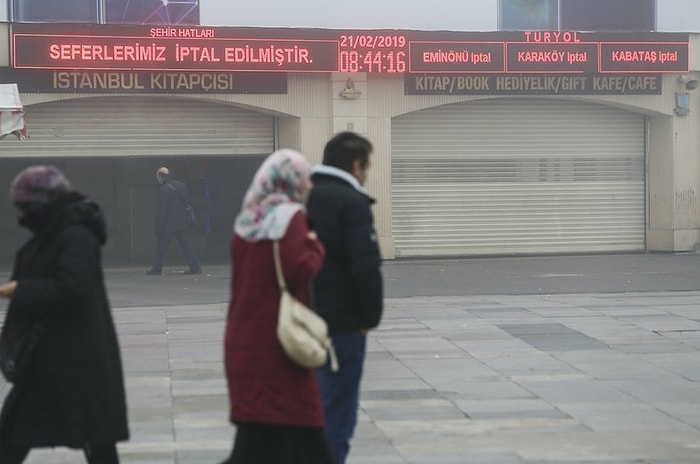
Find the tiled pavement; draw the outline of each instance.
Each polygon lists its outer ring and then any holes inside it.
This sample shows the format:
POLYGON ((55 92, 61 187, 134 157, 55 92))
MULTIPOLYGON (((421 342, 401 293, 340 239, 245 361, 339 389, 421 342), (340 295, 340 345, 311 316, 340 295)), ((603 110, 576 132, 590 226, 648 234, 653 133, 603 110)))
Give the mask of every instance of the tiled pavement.
MULTIPOLYGON (((349 464, 452 464, 475 463, 503 464, 586 463, 627 464, 700 464, 700 291, 672 292, 411 297, 388 299, 383 325, 371 334, 362 393, 360 420, 349 464)), ((234 430, 227 422, 227 399, 222 368, 222 338, 225 307, 222 303, 159 307, 118 307, 114 309, 122 346, 130 410, 132 440, 119 446, 123 464, 219 463, 231 447, 234 430)), ((84 463, 81 453, 65 450, 32 451, 28 464, 84 463)))

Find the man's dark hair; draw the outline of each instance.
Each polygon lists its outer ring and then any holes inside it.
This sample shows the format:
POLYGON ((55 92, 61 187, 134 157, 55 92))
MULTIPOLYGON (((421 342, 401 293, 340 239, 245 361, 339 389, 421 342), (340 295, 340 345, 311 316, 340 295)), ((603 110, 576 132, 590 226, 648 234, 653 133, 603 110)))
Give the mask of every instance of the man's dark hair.
POLYGON ((352 172, 352 168, 355 161, 359 159, 361 168, 366 168, 369 161, 369 156, 372 151, 372 145, 367 139, 353 132, 341 132, 328 141, 324 149, 323 158, 323 164, 334 167, 348 172, 352 172))

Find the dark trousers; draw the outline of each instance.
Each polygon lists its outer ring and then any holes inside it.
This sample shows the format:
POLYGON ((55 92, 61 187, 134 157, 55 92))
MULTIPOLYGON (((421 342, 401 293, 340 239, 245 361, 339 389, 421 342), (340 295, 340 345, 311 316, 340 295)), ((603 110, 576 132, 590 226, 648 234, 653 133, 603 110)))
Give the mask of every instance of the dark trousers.
POLYGON ((366 349, 366 336, 358 332, 353 333, 334 335, 332 339, 339 365, 338 372, 332 372, 329 363, 316 370, 322 393, 326 424, 325 428, 328 441, 334 456, 336 464, 345 464, 350 447, 350 441, 353 435, 357 420, 360 388, 366 349))
POLYGON ((178 242, 187 259, 190 270, 195 270, 200 268, 200 262, 197 254, 191 241, 187 230, 183 230, 172 233, 157 236, 157 242, 155 255, 152 268, 153 270, 160 271, 164 263, 166 253, 173 238, 175 238, 178 242))
MULTIPOLYGON (((119 459, 115 443, 96 447, 86 445, 84 449, 84 453, 88 464, 119 464, 119 459)), ((22 464, 30 451, 30 448, 18 447, 3 441, 0 445, 0 463, 5 464, 22 464)))

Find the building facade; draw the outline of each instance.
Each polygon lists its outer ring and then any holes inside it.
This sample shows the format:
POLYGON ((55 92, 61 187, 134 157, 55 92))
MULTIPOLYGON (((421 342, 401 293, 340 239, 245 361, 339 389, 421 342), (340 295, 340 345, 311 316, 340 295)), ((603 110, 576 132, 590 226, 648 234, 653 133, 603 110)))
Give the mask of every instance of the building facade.
MULTIPOLYGON (((377 198, 375 213, 383 254, 386 258, 611 252, 690 251, 700 244, 700 91, 696 91, 700 70, 698 34, 665 26, 669 32, 575 32, 569 31, 463 32, 350 29, 346 30, 65 24, 24 24, 0 22, 0 82, 17 82, 25 108, 29 140, 0 140, 0 185, 8 185, 13 175, 28 164, 52 162, 65 170, 77 187, 101 201, 112 233, 105 257, 117 261, 144 261, 151 253, 156 168, 165 164, 192 189, 200 219, 196 233, 197 245, 208 260, 226 262, 233 219, 255 169, 266 155, 280 146, 298 149, 314 163, 320 162, 324 142, 337 131, 350 130, 366 135, 375 146, 367 189, 377 198)), ((0 256, 9 257, 23 237, 17 234, 5 188, 0 191, 0 237, 11 237, 0 246, 0 256)), ((671 17, 656 7, 655 18, 671 17)))

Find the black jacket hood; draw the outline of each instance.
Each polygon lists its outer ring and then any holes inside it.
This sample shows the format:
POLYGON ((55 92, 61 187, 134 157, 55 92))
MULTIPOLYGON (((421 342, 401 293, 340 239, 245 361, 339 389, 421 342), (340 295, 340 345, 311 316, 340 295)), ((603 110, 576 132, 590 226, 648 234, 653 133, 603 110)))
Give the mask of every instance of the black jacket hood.
POLYGON ((88 199, 82 194, 75 192, 67 193, 53 208, 54 212, 53 217, 49 224, 40 233, 40 235, 49 234, 54 234, 69 227, 76 225, 84 225, 95 235, 102 246, 107 242, 107 228, 105 220, 100 208, 94 201, 88 199))

